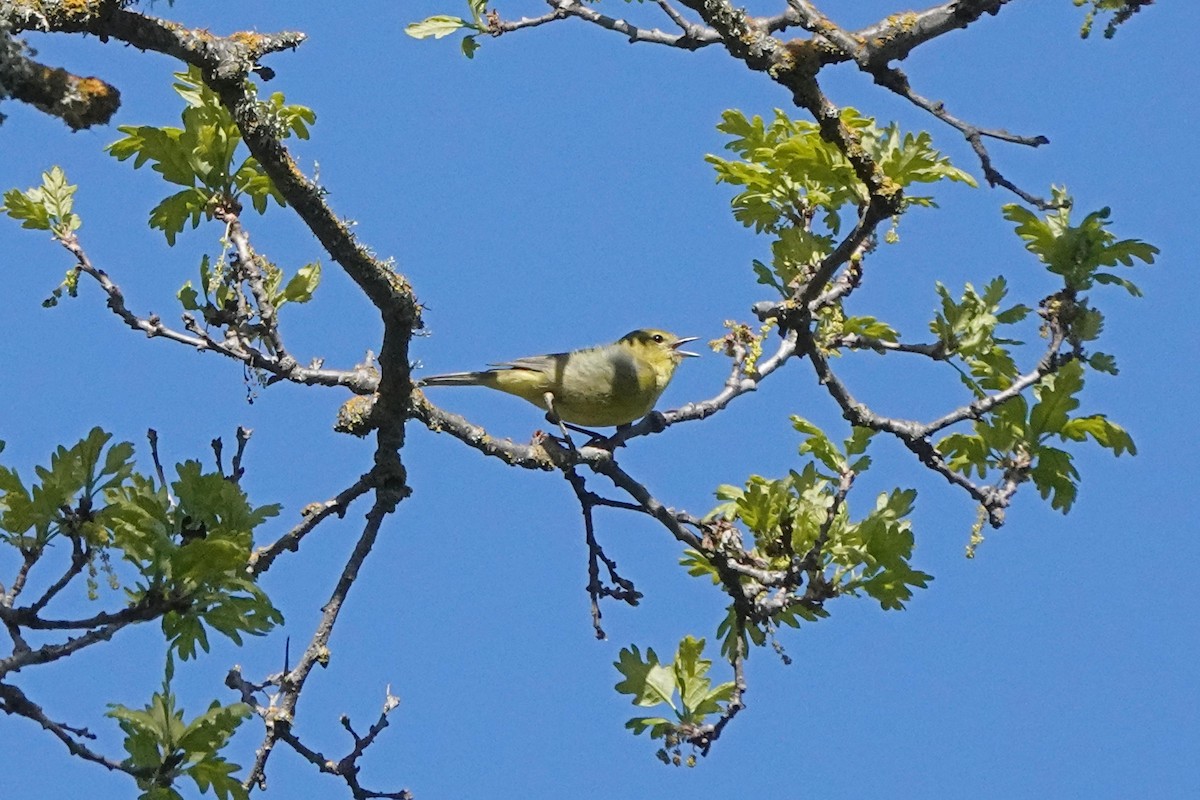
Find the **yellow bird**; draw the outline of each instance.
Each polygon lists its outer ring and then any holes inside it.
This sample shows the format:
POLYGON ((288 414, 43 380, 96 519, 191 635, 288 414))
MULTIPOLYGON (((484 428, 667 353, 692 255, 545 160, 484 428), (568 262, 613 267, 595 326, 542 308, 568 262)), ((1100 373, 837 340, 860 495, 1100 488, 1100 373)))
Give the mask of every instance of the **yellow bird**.
POLYGON ((418 382, 417 386, 483 386, 518 396, 547 411, 551 421, 587 426, 623 426, 641 418, 650 412, 684 358, 699 355, 678 348, 697 337, 681 338, 663 330, 641 329, 629 333, 614 343, 562 353, 534 356, 491 365, 493 369, 431 376, 418 382))

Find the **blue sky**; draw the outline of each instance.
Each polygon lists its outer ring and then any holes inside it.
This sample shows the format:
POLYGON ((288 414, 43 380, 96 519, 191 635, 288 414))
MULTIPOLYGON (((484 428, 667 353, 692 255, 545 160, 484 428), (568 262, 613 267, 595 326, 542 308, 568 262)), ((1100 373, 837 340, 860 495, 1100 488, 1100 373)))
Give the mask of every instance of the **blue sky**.
MULTIPOLYGON (((301 701, 298 731, 331 756, 349 749, 338 714, 366 728, 390 687, 402 703, 363 766, 368 787, 413 789, 418 798, 713 797, 761 793, 786 796, 1192 798, 1200 792, 1192 761, 1200 745, 1195 510, 1198 369, 1192 234, 1198 210, 1191 147, 1200 70, 1191 56, 1200 10, 1193 3, 1156 3, 1110 40, 1077 38, 1082 14, 1069 0, 1024 2, 920 49, 904 64, 916 88, 970 121, 1052 139, 1037 151, 991 145, 1000 170, 1035 194, 1065 183, 1080 214, 1111 205, 1118 236, 1146 239, 1162 249, 1158 264, 1133 276, 1146 297, 1096 292, 1108 320, 1101 348, 1118 356, 1120 377, 1090 379, 1081 411, 1107 413, 1133 433, 1141 454, 1117 459, 1093 446, 1076 448, 1083 485, 1074 511, 1064 518, 1023 488, 1003 530, 990 531, 974 562, 962 558, 974 512, 968 500, 889 445, 850 497, 857 517, 892 485, 918 488, 916 566, 937 578, 899 614, 851 597, 830 603, 832 618, 782 636, 792 666, 763 649, 749 659, 747 708, 695 770, 665 768, 622 724, 640 712, 612 690, 618 649, 631 643, 668 653, 684 634, 713 636, 723 597, 676 566, 680 548, 649 521, 615 511, 599 514, 600 540, 646 596, 640 608, 604 607, 608 642, 595 642, 589 621, 582 522, 570 488, 556 476, 510 469, 413 424, 404 456, 415 493, 389 522, 339 621, 330 668, 315 675, 301 701)), ((656 326, 709 339, 765 295, 748 268, 768 244, 736 223, 704 157, 725 144, 715 126, 726 107, 766 116, 789 102, 781 89, 712 48, 692 53, 639 44, 572 20, 488 41, 470 62, 452 40, 414 42, 403 25, 434 13, 464 13, 455 3, 184 3, 152 9, 219 33, 300 29, 311 36, 296 52, 271 56, 272 89, 318 112, 312 139, 295 150, 366 245, 395 259, 425 305, 428 335, 413 344, 423 368, 440 372, 610 340, 635 327, 656 326)), ((246 486, 255 502, 285 505, 271 538, 292 525, 304 504, 333 496, 369 467, 371 445, 330 431, 343 392, 281 385, 261 391, 250 405, 239 365, 133 334, 108 313, 93 286, 51 311, 39 306, 70 264, 50 241, 0 221, 0 263, 6 286, 0 345, 3 459, 23 472, 97 423, 142 447, 146 427, 156 427, 167 460, 206 456, 209 439, 253 427, 246 486)), ((177 319, 175 293, 222 232, 215 223, 183 234, 172 249, 144 221, 166 184, 102 154, 115 128, 69 134, 61 124, 8 102, 0 132, 0 188, 31 186, 54 163, 77 184, 82 243, 139 310, 177 319)), ((913 340, 926 340, 936 279, 956 290, 1003 273, 1031 305, 1051 287, 998 212, 1010 194, 954 184, 936 192, 941 208, 907 214, 898 245, 879 248, 853 309, 888 319, 913 340)), ((703 514, 717 485, 782 474, 800 463, 788 414, 800 413, 840 436, 839 413, 799 361, 715 418, 634 443, 620 461, 668 504, 703 514)), ((232 700, 220 682, 231 663, 256 676, 280 668, 285 635, 305 643, 366 510, 356 508, 266 575, 265 586, 287 617, 285 628, 240 650, 218 644, 207 658, 181 667, 176 687, 194 714, 213 697, 232 700)), ((161 676, 161 643, 146 629, 51 668, 27 670, 18 683, 54 717, 93 729, 105 753, 121 753, 103 704, 141 705, 161 676)), ((118 124, 177 124, 180 106, 170 87, 171 59, 92 39, 31 38, 44 60, 112 80, 123 91, 118 124)), ((27 720, 0 719, 0 766, 6 797, 131 797, 131 782, 75 760, 27 720)), ((285 310, 285 333, 294 352, 347 367, 378 346, 379 322, 349 281, 325 257, 326 279, 313 303, 285 310)), ((925 418, 963 399, 954 376, 866 353, 838 363, 857 395, 884 413, 925 418)), ((937 146, 978 177, 978 166, 962 138, 843 66, 823 79, 834 102, 935 135, 937 146)), ((444 389, 432 399, 504 436, 525 442, 542 417, 520 401, 484 391, 444 389)), ((315 241, 285 209, 247 220, 255 245, 289 270, 322 256, 315 241)), ((344 798, 344 787, 281 750, 272 757, 270 797, 344 798)), ((712 353, 684 365, 659 407, 706 398, 720 390, 727 364, 712 353)), ((897 8, 862 1, 837 21, 861 25, 897 8)), ((258 733, 249 722, 236 760, 249 763, 258 733)), ((501 7, 505 16, 542 13, 538 2, 501 7)))

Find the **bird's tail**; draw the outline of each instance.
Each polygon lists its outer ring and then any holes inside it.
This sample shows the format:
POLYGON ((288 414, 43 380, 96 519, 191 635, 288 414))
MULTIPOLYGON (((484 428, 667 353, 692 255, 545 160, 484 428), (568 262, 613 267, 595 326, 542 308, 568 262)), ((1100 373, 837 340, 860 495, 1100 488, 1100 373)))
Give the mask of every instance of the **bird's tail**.
POLYGON ((455 386, 480 385, 485 382, 485 372, 460 372, 429 376, 418 381, 417 385, 421 387, 434 386, 455 386))

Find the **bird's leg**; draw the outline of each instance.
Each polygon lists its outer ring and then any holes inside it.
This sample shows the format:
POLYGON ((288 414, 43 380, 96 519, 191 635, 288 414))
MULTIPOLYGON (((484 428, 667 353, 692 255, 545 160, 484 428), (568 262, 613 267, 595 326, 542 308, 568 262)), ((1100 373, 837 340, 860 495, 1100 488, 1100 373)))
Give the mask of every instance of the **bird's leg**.
POLYGON ((546 404, 547 411, 546 418, 549 422, 558 426, 563 435, 563 439, 570 449, 575 450, 577 449, 567 430, 568 425, 562 421, 555 409, 554 396, 552 392, 545 392, 543 398, 546 404))

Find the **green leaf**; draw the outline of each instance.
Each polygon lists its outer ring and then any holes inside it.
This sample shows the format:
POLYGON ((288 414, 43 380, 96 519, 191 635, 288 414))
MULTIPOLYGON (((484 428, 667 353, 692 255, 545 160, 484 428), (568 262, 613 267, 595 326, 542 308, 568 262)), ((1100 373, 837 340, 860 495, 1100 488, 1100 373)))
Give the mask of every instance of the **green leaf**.
POLYGON ((47 209, 42 201, 37 189, 32 189, 27 192, 22 192, 16 189, 10 189, 3 194, 4 202, 2 209, 9 217, 22 223, 22 227, 26 229, 49 230, 51 226, 50 217, 47 209))
POLYGON ((627 720, 625 727, 631 731, 638 736, 649 729, 652 739, 659 739, 664 737, 668 731, 672 730, 676 727, 672 721, 661 717, 640 717, 627 720))
POLYGON ((166 181, 185 187, 194 187, 199 177, 192 162, 189 143, 196 138, 195 134, 185 138, 185 131, 181 128, 145 126, 119 126, 118 130, 127 135, 106 147, 110 154, 121 161, 134 157, 133 167, 137 169, 152 162, 152 169, 160 174, 166 181))
POLYGON ((648 648, 644 661, 637 646, 633 645, 620 651, 618 660, 613 664, 625 678, 614 686, 622 694, 632 695, 634 704, 647 707, 663 704, 675 708, 672 697, 676 687, 674 673, 670 666, 661 664, 653 649, 648 648))
POLYGON ((420 39, 430 38, 439 39, 451 34, 468 25, 467 21, 457 17, 445 15, 433 15, 422 21, 411 23, 405 27, 405 33, 413 38, 420 39))
POLYGON ((187 281, 177 294, 182 306, 186 310, 191 311, 200 310, 201 306, 199 299, 199 295, 192 285, 190 281, 187 281))
POLYGON ((842 333, 847 334, 854 334, 881 341, 894 342, 898 341, 899 335, 897 331, 889 325, 871 316, 849 316, 842 321, 842 333))
POLYGON ((162 230, 169 245, 174 246, 177 236, 184 228, 190 218, 192 229, 198 228, 201 218, 210 218, 209 205, 211 196, 200 188, 190 188, 169 196, 152 209, 149 222, 151 228, 162 230))
POLYGON ((321 267, 319 262, 315 262, 299 269, 288 282, 281 293, 274 298, 276 309, 287 302, 306 303, 310 300, 319 284, 321 276, 321 267))
POLYGON ((468 6, 472 14, 472 18, 475 26, 482 30, 486 27, 484 17, 488 0, 468 0, 468 6))
POLYGON ((1097 284, 1108 284, 1121 286, 1131 295, 1135 297, 1141 297, 1143 292, 1132 282, 1124 278, 1108 273, 1097 273, 1094 277, 1097 284))
POLYGON ((222 800, 248 800, 249 792, 234 775, 240 768, 239 765, 214 757, 202 761, 184 771, 196 784, 201 794, 206 793, 211 789, 214 795, 222 800))
POLYGON ((1099 352, 1093 352, 1088 359, 1088 364, 1095 370, 1113 375, 1117 375, 1119 372, 1115 357, 1111 355, 1099 352))
POLYGON ((1061 206, 1041 219, 1031 211, 1016 204, 1006 205, 1003 210, 1004 216, 1014 223, 1017 235, 1026 241, 1026 248, 1040 259, 1050 271, 1063 277, 1067 288, 1076 291, 1086 290, 1095 283, 1120 285, 1136 297, 1141 292, 1131 281, 1099 270, 1117 266, 1133 267, 1136 261, 1151 265, 1159 252, 1157 247, 1138 240, 1119 240, 1108 230, 1110 211, 1107 207, 1088 214, 1079 226, 1070 225, 1070 199, 1064 190, 1054 187, 1053 198, 1061 206))
POLYGON ((280 207, 286 206, 286 201, 275 186, 272 180, 266 175, 258 161, 252 157, 248 157, 234 174, 233 180, 234 194, 244 194, 249 197, 254 210, 261 214, 265 213, 272 199, 280 207))
POLYGON ((766 264, 756 259, 752 261, 752 268, 757 278, 756 282, 763 285, 771 287, 780 293, 782 297, 787 297, 789 293, 785 287, 776 277, 774 272, 766 264))
POLYGON ((799 432, 806 435, 799 448, 800 455, 810 453, 836 475, 840 475, 847 467, 846 459, 834 443, 826 436, 822 430, 812 423, 794 414, 791 419, 794 428, 799 432))
POLYGON ((865 452, 877 432, 876 430, 869 428, 854 426, 852 430, 851 436, 845 440, 844 445, 845 451, 848 456, 859 455, 865 452))
POLYGON ((252 716, 252 709, 246 704, 240 702, 225 706, 214 700, 206 712, 192 720, 180 734, 175 744, 176 748, 184 752, 191 758, 197 759, 209 756, 224 747, 242 722, 252 716))
POLYGON ((1092 416, 1075 418, 1068 421, 1061 427, 1060 434, 1064 440, 1082 441, 1090 437, 1103 447, 1112 450, 1115 456, 1119 456, 1126 452, 1136 456, 1137 450, 1132 438, 1128 432, 1102 414, 1097 414, 1092 416))
POLYGON ((1035 388, 1034 392, 1038 399, 1030 413, 1029 422, 1030 435, 1037 437, 1062 431, 1067 423, 1069 413, 1079 407, 1079 402, 1076 396, 1083 388, 1083 372, 1079 361, 1071 361, 1061 367, 1058 371, 1043 378, 1035 388))
POLYGON ((712 661, 701 658, 706 640, 687 636, 681 641, 672 665, 675 673, 675 682, 680 691, 684 714, 690 713, 700 708, 708 696, 711 683, 706 676, 711 667, 712 661))
POLYGON ((1039 447, 1037 453, 1037 458, 1029 473, 1032 481, 1043 499, 1050 498, 1051 509, 1060 510, 1065 514, 1069 511, 1077 496, 1077 484, 1079 475, 1073 464, 1072 456, 1067 452, 1051 447, 1039 447))
POLYGON ((461 48, 464 55, 469 59, 473 59, 476 52, 480 46, 475 35, 463 36, 461 43, 461 48))
POLYGON ((698 551, 687 548, 680 560, 680 564, 684 567, 688 574, 697 577, 708 577, 715 586, 720 583, 720 573, 708 558, 698 551))

